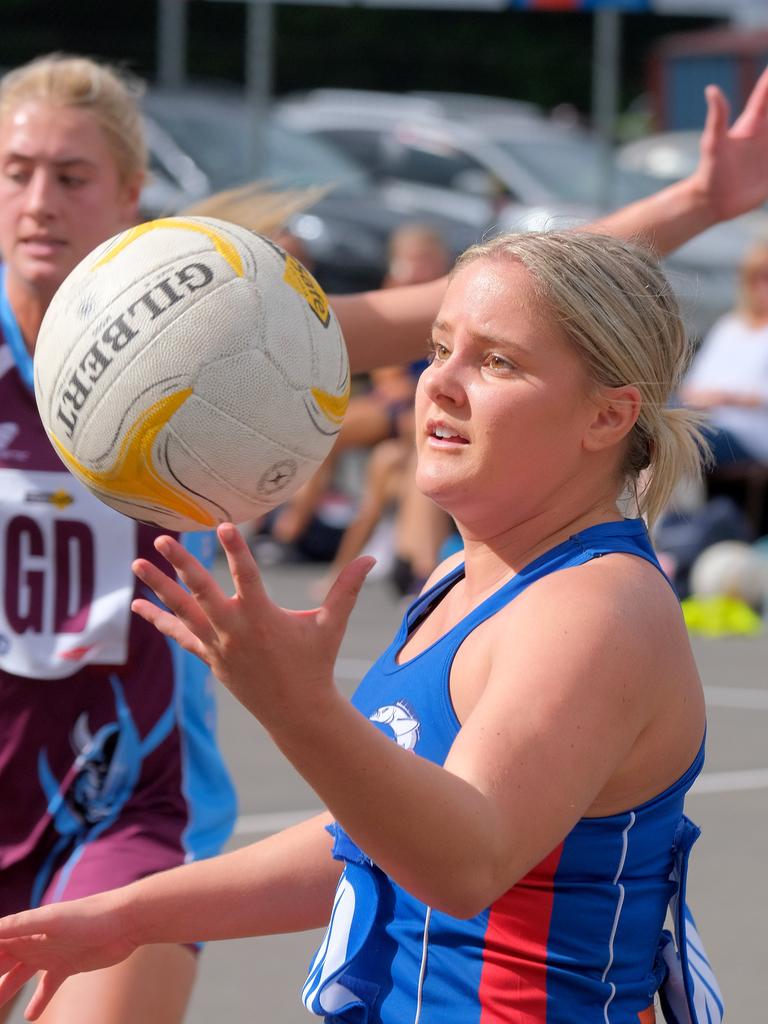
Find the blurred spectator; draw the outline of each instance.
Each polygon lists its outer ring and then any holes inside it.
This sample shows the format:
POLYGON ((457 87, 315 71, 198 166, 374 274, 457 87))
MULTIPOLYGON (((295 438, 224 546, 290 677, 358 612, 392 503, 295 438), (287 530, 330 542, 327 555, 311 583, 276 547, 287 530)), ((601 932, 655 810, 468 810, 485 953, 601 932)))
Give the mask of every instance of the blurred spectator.
MULTIPOLYGON (((373 449, 369 462, 360 505, 355 518, 339 541, 338 551, 329 572, 329 577, 360 552, 386 511, 398 502, 413 444, 413 402, 417 378, 426 363, 420 361, 409 366, 390 366, 373 371, 369 376, 367 389, 352 396, 342 427, 331 454, 310 481, 288 502, 279 509, 270 527, 271 536, 282 545, 296 545, 301 552, 308 533, 315 529, 318 512, 332 482, 340 456, 354 448, 373 449)), ((388 268, 382 287, 419 284, 442 277, 450 267, 450 255, 440 235, 429 226, 414 223, 401 226, 390 238, 388 268)))
POLYGON ((681 389, 681 398, 686 404, 706 411, 711 422, 709 431, 715 463, 718 468, 731 463, 755 463, 768 465, 768 241, 753 247, 747 254, 740 270, 740 295, 737 307, 719 320, 705 338, 681 389))
POLYGON ((705 550, 721 542, 747 543, 765 531, 766 499, 768 484, 768 242, 759 243, 748 251, 741 266, 739 296, 735 309, 721 318, 705 338, 679 391, 683 402, 704 412, 710 422, 706 430, 714 460, 707 475, 705 492, 694 507, 675 507, 673 502, 654 528, 654 543, 681 598, 689 597, 692 567, 705 550))

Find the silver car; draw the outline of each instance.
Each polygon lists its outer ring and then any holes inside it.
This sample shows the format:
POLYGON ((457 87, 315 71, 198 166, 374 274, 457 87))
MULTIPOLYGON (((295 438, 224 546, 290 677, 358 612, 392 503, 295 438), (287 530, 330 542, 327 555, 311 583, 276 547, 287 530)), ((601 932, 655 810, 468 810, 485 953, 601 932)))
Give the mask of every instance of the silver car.
MULTIPOLYGON (((405 211, 419 207, 447 212, 482 231, 546 229, 580 224, 659 189, 664 183, 641 167, 629 168, 618 162, 592 135, 578 127, 556 123, 537 112, 512 108, 502 116, 479 98, 448 117, 450 101, 440 105, 438 93, 423 97, 324 90, 276 104, 276 116, 280 123, 337 145, 367 167, 393 205, 405 211)), ((682 247, 664 262, 691 331, 699 337, 733 303, 736 266, 750 238, 763 231, 761 214, 715 227, 682 247)))

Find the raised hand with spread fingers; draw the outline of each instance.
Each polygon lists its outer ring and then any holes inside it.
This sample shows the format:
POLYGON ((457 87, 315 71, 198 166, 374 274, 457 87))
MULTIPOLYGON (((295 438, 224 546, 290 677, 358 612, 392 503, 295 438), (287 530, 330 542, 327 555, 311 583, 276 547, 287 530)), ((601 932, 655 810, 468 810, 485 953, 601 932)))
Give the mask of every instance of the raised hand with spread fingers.
POLYGON ((132 610, 208 664, 215 675, 266 728, 286 721, 287 715, 299 713, 309 705, 318 707, 333 688, 334 665, 350 614, 365 577, 375 560, 363 557, 348 565, 335 581, 322 605, 311 611, 294 611, 282 608, 271 601, 264 587, 257 566, 244 540, 232 524, 223 524, 218 530, 236 592, 228 598, 208 571, 174 539, 164 535, 155 544, 183 582, 187 590, 146 560, 136 560, 133 572, 160 598, 167 610, 144 598, 134 601, 132 610))

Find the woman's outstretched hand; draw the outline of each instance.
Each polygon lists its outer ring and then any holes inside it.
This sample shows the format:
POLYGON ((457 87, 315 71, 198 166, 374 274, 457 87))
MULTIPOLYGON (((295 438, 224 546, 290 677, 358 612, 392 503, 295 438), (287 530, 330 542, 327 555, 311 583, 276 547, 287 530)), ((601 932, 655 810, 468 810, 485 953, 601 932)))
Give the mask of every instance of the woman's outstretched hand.
POLYGON ((723 93, 717 86, 711 85, 706 88, 707 116, 700 143, 700 162, 692 177, 711 205, 717 220, 726 220, 748 211, 763 203, 768 196, 768 68, 757 81, 741 113, 733 124, 729 126, 729 105, 723 93))
POLYGON ((10 1000, 38 971, 42 975, 24 1015, 31 1022, 38 1018, 62 983, 73 974, 109 967, 126 959, 138 946, 126 936, 123 916, 110 910, 110 894, 48 906, 0 919, 0 1006, 10 1000))
POLYGON ((158 630, 207 663, 215 675, 250 712, 268 728, 272 718, 285 723, 287 715, 318 707, 324 696, 333 693, 333 669, 346 626, 363 582, 375 561, 369 557, 357 559, 341 572, 320 607, 307 611, 293 611, 277 606, 267 595, 256 564, 245 541, 232 524, 223 524, 216 531, 226 556, 235 591, 232 597, 226 596, 212 576, 182 545, 166 535, 157 539, 155 548, 172 565, 184 587, 146 560, 136 560, 132 570, 159 598, 165 609, 148 600, 136 599, 131 608, 158 630))

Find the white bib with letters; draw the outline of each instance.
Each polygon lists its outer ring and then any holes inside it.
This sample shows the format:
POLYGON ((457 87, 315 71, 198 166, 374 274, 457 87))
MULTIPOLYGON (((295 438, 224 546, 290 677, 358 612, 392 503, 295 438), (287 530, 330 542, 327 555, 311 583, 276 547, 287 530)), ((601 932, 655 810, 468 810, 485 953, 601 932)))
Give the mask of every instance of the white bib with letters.
POLYGON ((129 568, 137 549, 137 523, 107 507, 67 472, 0 470, 0 668, 12 674, 33 678, 56 679, 73 675, 86 664, 123 664, 127 657, 131 599, 136 582, 129 568))

